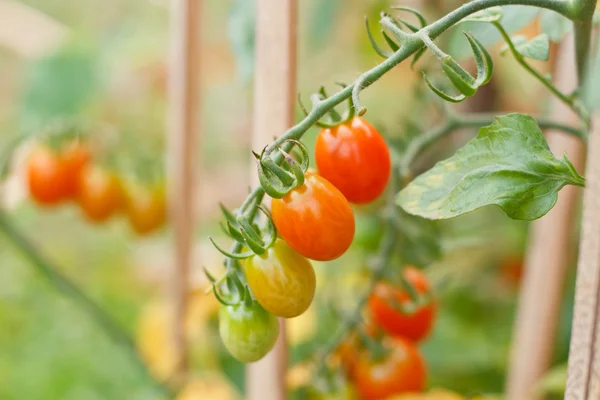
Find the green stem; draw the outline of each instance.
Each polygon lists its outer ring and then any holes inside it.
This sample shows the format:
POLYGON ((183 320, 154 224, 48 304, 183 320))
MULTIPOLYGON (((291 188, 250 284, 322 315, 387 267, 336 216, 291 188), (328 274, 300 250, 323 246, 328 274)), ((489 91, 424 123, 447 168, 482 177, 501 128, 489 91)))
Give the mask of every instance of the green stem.
POLYGON ((16 228, 5 213, 0 210, 0 230, 12 241, 15 246, 47 280, 55 286, 61 293, 70 298, 94 320, 107 334, 112 340, 128 349, 134 361, 142 373, 162 391, 166 394, 172 394, 171 389, 162 383, 155 380, 136 348, 135 343, 125 329, 82 291, 74 283, 61 273, 57 267, 49 262, 45 256, 23 235, 16 228))
POLYGON ((581 89, 585 89, 590 65, 590 52, 592 32, 592 23, 593 17, 596 7, 596 0, 572 0, 572 11, 574 27, 574 34, 576 57, 576 61, 579 85, 581 89))
POLYGON ((509 49, 517 62, 539 81, 541 83, 555 96, 562 102, 574 111, 578 115, 579 115, 586 124, 587 126, 589 123, 589 115, 573 97, 565 94, 558 89, 551 81, 536 70, 526 61, 523 55, 519 53, 510 37, 502 25, 498 22, 493 22, 494 25, 498 30, 507 44, 509 49))
MULTIPOLYGON (((428 147, 441 138, 452 133, 456 130, 462 128, 471 127, 476 128, 492 124, 497 116, 496 114, 488 113, 475 113, 462 116, 456 115, 449 117, 445 123, 424 133, 411 142, 402 156, 400 167, 401 173, 407 177, 410 173, 410 168, 418 156, 428 147)), ((554 129, 559 130, 585 141, 587 137, 584 131, 544 118, 535 118, 541 129, 554 129)))

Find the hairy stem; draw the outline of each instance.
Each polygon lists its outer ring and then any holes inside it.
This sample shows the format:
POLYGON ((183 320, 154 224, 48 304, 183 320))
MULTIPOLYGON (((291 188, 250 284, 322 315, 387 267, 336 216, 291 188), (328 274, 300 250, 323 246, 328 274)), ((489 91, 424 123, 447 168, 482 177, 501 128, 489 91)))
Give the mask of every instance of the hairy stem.
POLYGON ((134 361, 142 373, 162 391, 166 394, 171 394, 170 388, 155 380, 140 355, 133 340, 124 328, 105 311, 82 291, 71 280, 61 273, 57 267, 51 263, 47 259, 12 223, 7 215, 0 209, 0 229, 5 235, 42 275, 63 294, 68 297, 91 317, 106 333, 112 340, 128 349, 134 361))

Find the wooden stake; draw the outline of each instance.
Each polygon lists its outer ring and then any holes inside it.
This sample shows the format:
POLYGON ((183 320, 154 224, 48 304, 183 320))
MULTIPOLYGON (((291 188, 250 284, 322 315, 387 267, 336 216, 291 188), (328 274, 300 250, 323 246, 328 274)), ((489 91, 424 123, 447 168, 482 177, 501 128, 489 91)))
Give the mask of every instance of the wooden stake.
POLYGON ((567 385, 564 399, 573 400, 597 400, 600 396, 600 342, 598 325, 600 321, 599 315, 600 293, 600 113, 593 117, 588 147, 586 174, 586 188, 584 192, 584 203, 582 221, 582 233, 577 274, 574 311, 569 358, 567 385))
POLYGON ((195 183, 197 178, 194 172, 194 164, 199 162, 197 151, 198 118, 199 110, 198 82, 199 70, 198 65, 200 8, 201 0, 172 0, 171 43, 168 89, 169 100, 168 117, 168 155, 167 160, 169 220, 174 232, 174 250, 175 266, 172 284, 172 292, 174 308, 172 332, 176 357, 176 378, 184 380, 187 367, 188 348, 184 327, 189 289, 193 234, 195 223, 195 183))
MULTIPOLYGON (((507 383, 507 400, 530 400, 534 398, 532 391, 535 384, 543 375, 549 367, 554 346, 566 271, 570 250, 571 232, 573 232, 574 212, 580 190, 573 186, 567 186, 560 192, 557 204, 547 215, 532 224, 525 263, 525 271, 521 289, 513 340, 513 345, 507 383)), ((573 64, 574 48, 572 38, 565 38, 559 52, 555 86, 567 93, 576 86, 576 72, 573 64)), ((546 136, 549 144, 555 155, 559 157, 566 153, 579 171, 582 172, 584 147, 580 140, 555 131, 547 131, 546 136)), ((551 113, 557 120, 576 125, 579 119, 562 103, 555 101, 551 106, 551 113)))
MULTIPOLYGON (((293 124, 296 75, 296 0, 257 0, 256 38, 256 67, 254 83, 254 117, 252 146, 255 151, 259 151, 275 137, 280 135, 293 124)), ((272 352, 265 358, 247 368, 246 387, 248 400, 282 400, 286 398, 285 376, 287 365, 286 335, 284 320, 280 320, 280 334, 279 339, 272 352)), ((251 173, 253 184, 258 184, 254 160, 251 164, 251 173)))

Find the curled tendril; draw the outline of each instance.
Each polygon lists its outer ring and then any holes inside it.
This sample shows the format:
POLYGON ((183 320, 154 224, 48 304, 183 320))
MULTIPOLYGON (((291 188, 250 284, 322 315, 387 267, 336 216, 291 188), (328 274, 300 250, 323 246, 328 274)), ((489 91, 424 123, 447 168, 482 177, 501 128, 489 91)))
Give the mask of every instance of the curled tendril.
POLYGON ((493 63, 490 55, 482 44, 471 34, 464 33, 474 54, 477 67, 477 76, 473 77, 450 56, 446 54, 435 45, 428 36, 422 36, 422 40, 426 47, 430 49, 435 56, 439 59, 442 69, 452 84, 461 94, 453 96, 446 93, 434 86, 424 73, 424 78, 427 84, 433 92, 445 100, 452 102, 459 102, 475 94, 478 88, 490 81, 493 71, 493 63))
POLYGON ((264 149, 260 155, 253 153, 256 158, 259 180, 262 188, 268 195, 274 198, 282 198, 293 189, 300 186, 304 183, 304 174, 308 168, 308 152, 305 147, 301 142, 294 140, 286 140, 281 144, 292 143, 300 150, 300 161, 298 161, 279 146, 278 151, 283 155, 284 159, 281 166, 277 165, 269 155, 265 155, 264 149))

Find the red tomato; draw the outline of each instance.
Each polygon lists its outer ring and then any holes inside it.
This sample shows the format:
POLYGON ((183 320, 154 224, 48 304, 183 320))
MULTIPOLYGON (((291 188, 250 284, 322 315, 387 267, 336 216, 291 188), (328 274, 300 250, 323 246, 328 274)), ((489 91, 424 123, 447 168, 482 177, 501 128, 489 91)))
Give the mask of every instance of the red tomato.
POLYGON ((137 234, 142 235, 148 234, 159 228, 164 224, 166 217, 166 201, 163 189, 150 190, 141 188, 130 191, 127 195, 126 210, 129 221, 132 228, 137 234))
POLYGON ((283 199, 272 199, 272 213, 273 221, 281 237, 296 251, 307 258, 319 261, 328 261, 339 257, 348 249, 354 237, 355 225, 353 212, 351 206, 341 192, 325 179, 314 173, 306 173, 306 179, 304 184, 288 193, 283 199))
POLYGON ((38 203, 44 205, 54 205, 59 203, 66 199, 68 191, 67 176, 66 172, 56 153, 46 147, 38 147, 32 151, 29 157, 27 165, 27 175, 29 191, 32 198, 38 203))
POLYGON ((122 185, 118 177, 103 170, 97 167, 87 166, 81 173, 79 177, 77 201, 84 214, 92 221, 97 222, 103 222, 122 208, 124 202, 124 198, 122 185))
POLYGON ((391 160, 388 146, 378 131, 364 119, 355 116, 350 122, 321 130, 317 137, 315 149, 315 160, 320 174, 338 188, 351 203, 362 204, 372 202, 385 190, 391 173, 391 160))
POLYGON ((385 399, 389 396, 409 392, 418 392, 424 389, 426 381, 426 368, 425 363, 415 344, 405 339, 394 338, 386 341, 383 344, 387 351, 385 357, 381 360, 372 360, 371 356, 367 351, 363 352, 356 362, 354 369, 353 379, 359 393, 364 399, 373 400, 385 399))
MULTIPOLYGON (((433 300, 428 303, 420 308, 414 314, 405 314, 395 307, 393 303, 402 304, 406 304, 410 303, 410 296, 406 291, 398 289, 387 283, 382 282, 376 285, 375 289, 369 299, 368 306, 375 322, 385 331, 391 335, 404 337, 414 341, 420 341, 428 335, 433 325, 435 317, 437 306, 433 300)), ((403 270, 403 276, 419 293, 424 294, 429 291, 430 285, 425 276, 417 269, 413 267, 408 267, 403 270)))
POLYGON ((73 198, 77 195, 80 175, 85 166, 89 163, 91 156, 89 149, 77 141, 69 143, 60 153, 59 158, 60 162, 65 172, 66 197, 73 198))

